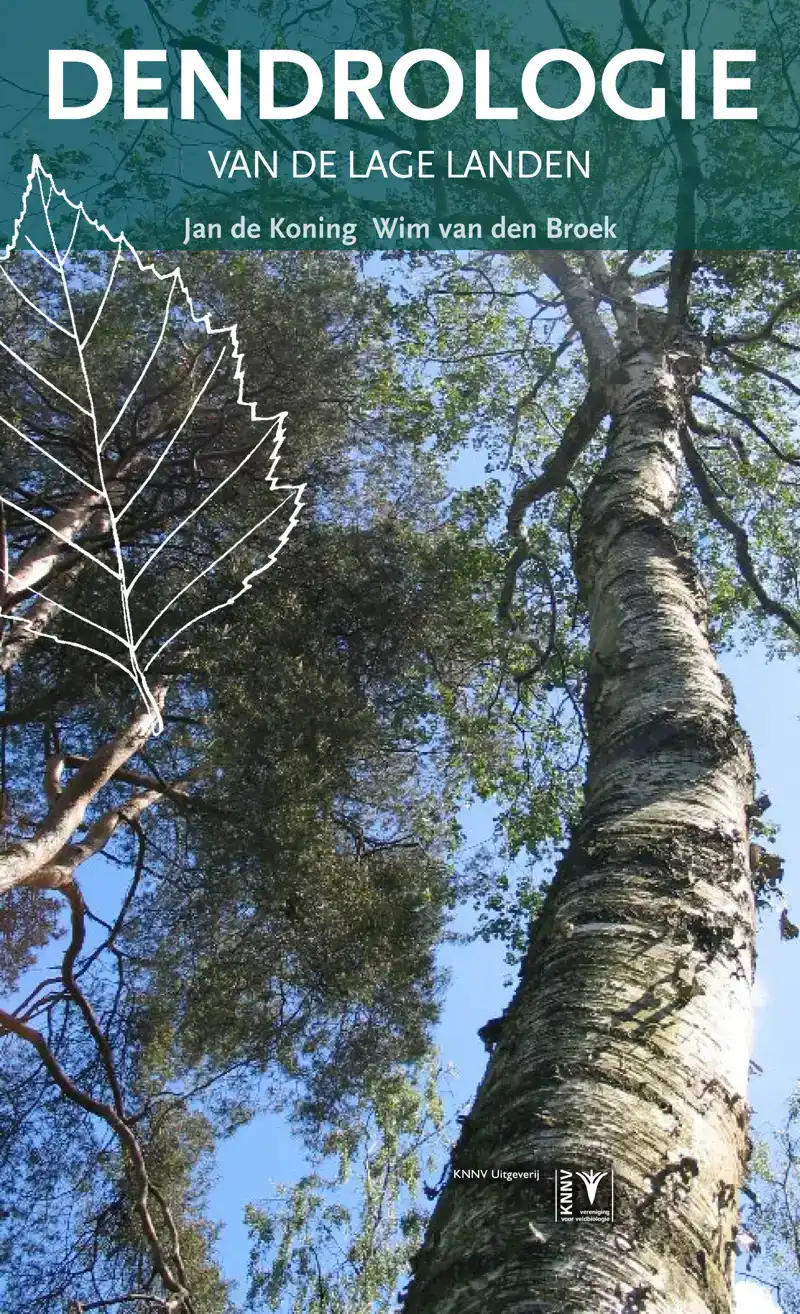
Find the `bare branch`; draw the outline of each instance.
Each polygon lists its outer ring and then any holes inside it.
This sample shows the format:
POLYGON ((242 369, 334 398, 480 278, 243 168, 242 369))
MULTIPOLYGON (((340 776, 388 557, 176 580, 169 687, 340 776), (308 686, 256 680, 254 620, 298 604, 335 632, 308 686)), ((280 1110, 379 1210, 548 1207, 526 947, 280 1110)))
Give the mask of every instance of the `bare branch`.
POLYGON ((63 754, 54 754, 47 758, 45 765, 43 784, 45 797, 51 806, 55 803, 63 791, 62 778, 66 763, 63 754))
POLYGON ((79 976, 85 973, 103 952, 113 948, 122 929, 127 915, 143 876, 147 845, 145 833, 138 820, 125 819, 137 837, 137 854, 133 876, 113 925, 106 924, 108 931, 107 937, 87 958, 76 975, 79 976))
POLYGON ((4 640, 0 649, 0 673, 5 673, 18 663, 23 655, 38 639, 42 631, 46 628, 57 609, 57 604, 50 599, 40 598, 22 616, 13 618, 16 624, 13 634, 4 640))
POLYGON ((635 292, 639 294, 662 287, 668 281, 670 274, 670 267, 666 266, 639 274, 627 274, 635 292))
POLYGON ((512 429, 509 445, 509 452, 513 451, 516 444, 522 413, 535 402, 542 389, 555 373, 560 359, 573 343, 577 335, 574 330, 569 330, 559 345, 552 350, 549 360, 531 387, 519 400, 513 409, 511 421, 512 429))
POLYGON ((63 889, 71 884, 76 868, 104 849, 122 822, 134 825, 146 810, 163 800, 163 794, 156 789, 135 795, 116 808, 111 809, 93 823, 82 841, 64 846, 52 861, 39 869, 36 880, 38 886, 63 889))
POLYGON ((90 1034, 100 1055, 112 1095, 116 1113, 121 1120, 125 1120, 126 1112, 121 1088, 117 1076, 109 1043, 98 1022, 90 1003, 79 985, 75 975, 75 964, 85 941, 85 908, 82 894, 76 886, 70 885, 62 891, 70 904, 71 914, 71 939, 62 961, 62 977, 67 995, 76 1002, 83 1016, 90 1034))
POLYGON ((135 1206, 144 1230, 157 1273, 167 1290, 180 1297, 187 1314, 195 1314, 191 1299, 182 1282, 176 1278, 167 1262, 149 1207, 151 1186, 141 1148, 130 1127, 110 1104, 99 1100, 78 1087, 63 1068, 42 1033, 0 1008, 0 1027, 24 1040, 34 1048, 46 1070, 64 1097, 74 1104, 104 1121, 116 1135, 127 1156, 135 1184, 135 1206))
MULTIPOLYGON (((742 466, 749 468, 751 464, 750 455, 745 444, 737 433, 732 430, 721 431, 717 426, 701 421, 687 402, 686 409, 686 419, 691 432, 701 437, 713 437, 723 442, 731 449, 742 466)), ((713 478, 723 492, 727 492, 718 476, 714 473, 713 478)))
POLYGON ((126 1294, 89 1302, 73 1301, 68 1309, 68 1314, 88 1314, 92 1311, 107 1309, 123 1304, 130 1304, 134 1303, 149 1304, 155 1310, 160 1310, 169 1312, 172 1307, 168 1298, 142 1292, 133 1292, 126 1294))
MULTIPOLYGON (((12 606, 24 599, 30 590, 39 590, 50 578, 65 558, 78 557, 70 546, 84 529, 94 529, 103 536, 107 535, 109 527, 104 494, 96 489, 77 494, 54 514, 48 523, 48 532, 39 538, 15 562, 9 576, 5 602, 12 606)), ((113 497, 125 488, 120 480, 131 473, 144 459, 143 453, 136 451, 117 465, 114 477, 106 484, 106 495, 113 497)))
POLYGON ((513 671, 513 677, 518 688, 539 676, 546 670, 555 651, 557 633, 558 611, 558 604, 551 572, 546 562, 538 563, 545 581, 545 587, 548 595, 549 609, 548 638, 543 650, 539 654, 536 661, 521 671, 513 671))
POLYGON ((781 385, 795 395, 800 397, 800 385, 780 373, 727 348, 723 348, 724 355, 726 356, 741 368, 749 372, 758 373, 781 385))
MULTIPOLYGON (((189 790, 189 782, 194 772, 187 772, 181 781, 168 783, 145 772, 124 768, 115 772, 113 781, 152 791, 156 791, 166 799, 187 806, 196 807, 219 817, 231 819, 240 819, 234 812, 216 805, 189 790)), ((68 768, 81 767, 89 760, 85 755, 67 754, 64 759, 68 768)), ((189 718, 172 718, 166 717, 164 721, 175 720, 186 720, 189 718)))
MULTIPOLYGON (((687 315, 689 293, 694 266, 694 249, 696 245, 696 192, 702 180, 702 169, 690 122, 683 118, 679 104, 668 76, 664 73, 666 115, 680 160, 680 172, 676 212, 677 224, 674 248, 670 262, 667 307, 668 326, 673 327, 684 323, 687 315)), ((635 45, 653 49, 654 43, 632 0, 619 0, 623 20, 635 45)))
POLYGON ((532 253, 532 258, 542 271, 555 285, 563 297, 571 320, 581 339, 586 355, 590 380, 598 384, 605 381, 606 373, 616 360, 616 349, 612 338, 596 308, 594 294, 590 284, 573 269, 562 254, 554 251, 532 253))
POLYGON ((79 493, 49 521, 50 532, 41 538, 15 562, 7 591, 8 600, 12 603, 25 597, 29 589, 38 589, 50 576, 55 566, 69 549, 68 543, 74 540, 89 521, 102 502, 102 495, 96 492, 79 493))

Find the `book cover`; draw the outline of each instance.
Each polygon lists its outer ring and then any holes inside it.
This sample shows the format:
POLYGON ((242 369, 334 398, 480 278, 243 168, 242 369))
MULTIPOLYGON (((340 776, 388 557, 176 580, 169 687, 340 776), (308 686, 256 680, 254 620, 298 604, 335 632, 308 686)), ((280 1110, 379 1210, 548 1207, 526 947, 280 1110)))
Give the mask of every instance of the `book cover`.
POLYGON ((791 999, 799 984, 797 875, 800 384, 800 51, 793 0, 534 0, 308 0, 43 0, 10 13, 0 57, 0 1216, 1 1314, 523 1314, 788 1314, 800 1308, 800 1064, 791 999))

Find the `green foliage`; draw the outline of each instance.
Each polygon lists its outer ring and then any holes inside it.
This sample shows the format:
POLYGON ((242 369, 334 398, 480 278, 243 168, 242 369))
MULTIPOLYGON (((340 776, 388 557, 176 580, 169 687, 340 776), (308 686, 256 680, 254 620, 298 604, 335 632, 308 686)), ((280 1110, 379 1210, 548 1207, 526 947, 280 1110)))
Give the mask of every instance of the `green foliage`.
POLYGON ((385 1314, 394 1308, 398 1285, 423 1234, 427 1214, 418 1204, 423 1176, 438 1170, 446 1145, 440 1087, 442 1074, 430 1061, 408 1071, 388 1074, 371 1087, 357 1117, 332 1129, 323 1142, 319 1161, 310 1173, 290 1187, 279 1186, 272 1202, 247 1208, 246 1218, 252 1239, 248 1304, 253 1310, 284 1310, 299 1314, 385 1314))
POLYGON ((21 888, 9 893, 0 903, 0 986, 7 991, 14 990, 22 974, 36 963, 39 950, 60 935, 59 918, 60 909, 55 899, 37 890, 21 888))

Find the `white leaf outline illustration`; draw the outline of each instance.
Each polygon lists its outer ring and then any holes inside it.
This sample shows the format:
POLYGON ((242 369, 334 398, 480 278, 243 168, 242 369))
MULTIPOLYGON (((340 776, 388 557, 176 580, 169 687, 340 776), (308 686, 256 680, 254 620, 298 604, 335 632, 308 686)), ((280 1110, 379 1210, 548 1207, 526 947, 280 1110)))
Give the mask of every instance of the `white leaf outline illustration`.
MULTIPOLYGON (((212 327, 209 314, 197 314, 179 266, 164 274, 144 261, 122 231, 116 235, 86 212, 82 202, 73 202, 44 167, 38 154, 34 154, 10 242, 0 254, 0 274, 22 300, 53 328, 73 339, 88 403, 84 406, 31 366, 0 337, 0 348, 92 421, 98 482, 96 486, 59 460, 0 413, 0 423, 103 500, 110 527, 116 570, 25 508, 0 494, 0 501, 25 516, 112 575, 119 582, 125 637, 21 582, 26 592, 101 632, 124 648, 127 660, 120 660, 97 648, 42 631, 39 637, 90 652, 124 671, 133 680, 152 717, 154 735, 164 730, 161 710, 149 686, 146 673, 167 646, 191 626, 228 607, 250 590, 254 581, 272 567, 298 521, 306 486, 281 483, 275 475, 285 437, 286 410, 269 416, 259 416, 257 403, 245 400, 244 357, 239 345, 237 324, 212 327), (117 526, 174 446, 228 352, 234 365, 233 377, 238 387, 237 403, 248 409, 251 424, 267 426, 235 467, 162 540, 129 582, 117 526), (102 466, 102 451, 136 394, 163 341, 177 293, 181 295, 194 324, 202 326, 211 339, 217 337, 227 341, 180 424, 138 488, 119 512, 115 510, 107 491, 102 466), (286 496, 177 592, 138 637, 134 634, 130 612, 130 595, 164 547, 230 482, 274 434, 268 471, 263 480, 270 492, 286 496), (138 270, 170 285, 158 340, 118 412, 101 436, 84 351, 102 315, 124 251, 134 260, 138 270), (286 506, 291 503, 289 520, 268 558, 244 577, 235 593, 180 625, 143 664, 139 660, 139 647, 164 614, 188 591, 286 506), (79 339, 66 269, 81 220, 106 239, 117 252, 101 300, 89 330, 79 339), (23 238, 34 253, 60 277, 71 328, 56 322, 18 287, 4 266, 23 238), (51 242, 53 259, 39 249, 23 230, 33 189, 37 187, 51 242), (69 246, 61 253, 51 223, 49 208, 55 196, 76 213, 69 246)), ((28 618, 4 611, 0 605, 0 619, 31 626, 28 618)), ((9 568, 6 579, 20 581, 9 568)))

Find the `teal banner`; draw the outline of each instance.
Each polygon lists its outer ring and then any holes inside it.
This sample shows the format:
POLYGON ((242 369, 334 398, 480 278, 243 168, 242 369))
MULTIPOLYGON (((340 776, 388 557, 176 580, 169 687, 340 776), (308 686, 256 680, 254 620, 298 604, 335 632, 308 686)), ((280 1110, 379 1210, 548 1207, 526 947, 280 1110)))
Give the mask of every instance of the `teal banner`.
MULTIPOLYGON (((72 201, 139 249, 540 249, 548 247, 782 249, 800 245, 800 65, 797 0, 742 3, 719 0, 462 0, 379 0, 372 4, 219 0, 45 0, 14 9, 0 57, 0 239, 9 243, 34 158, 72 201)), ((92 230, 81 224, 75 242, 86 246, 92 230)))

